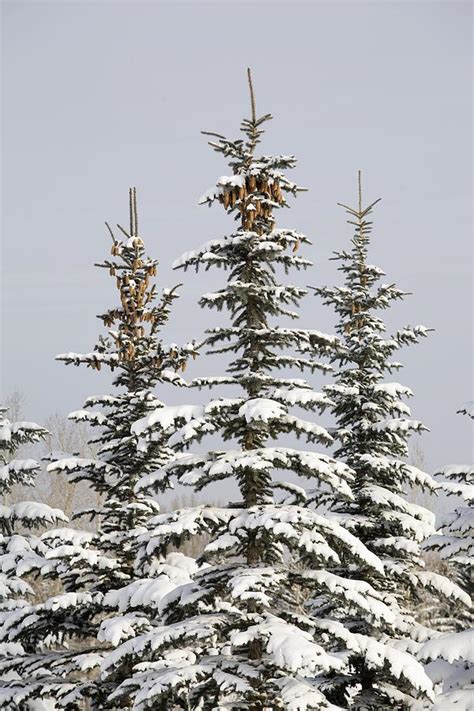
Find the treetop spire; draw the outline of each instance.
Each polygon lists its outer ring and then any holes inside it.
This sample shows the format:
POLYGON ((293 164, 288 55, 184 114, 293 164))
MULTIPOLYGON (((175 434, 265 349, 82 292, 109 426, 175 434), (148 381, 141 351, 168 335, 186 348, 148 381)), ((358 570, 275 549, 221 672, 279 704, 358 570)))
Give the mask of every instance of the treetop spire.
POLYGON ((215 132, 202 131, 203 134, 212 138, 209 144, 214 150, 225 156, 233 175, 221 176, 215 185, 200 198, 199 203, 211 205, 215 200, 219 201, 228 213, 234 213, 234 218, 241 223, 241 230, 259 235, 268 234, 274 230, 276 220, 273 212, 279 208, 288 206, 285 192, 294 195, 305 189, 290 181, 285 175, 285 171, 294 167, 297 161, 293 155, 254 155, 264 133, 263 124, 272 118, 271 113, 257 117, 255 95, 251 69, 247 67, 247 76, 251 107, 251 117, 241 120, 240 129, 246 139, 240 138, 233 140, 215 132))
POLYGON ((136 187, 130 187, 129 190, 129 201, 130 223, 130 237, 138 237, 138 219, 137 204, 136 187))
POLYGON ((252 121, 255 125, 256 121, 256 109, 255 96, 252 79, 251 69, 249 66, 247 69, 247 74, 249 87, 250 97, 252 116, 252 121))

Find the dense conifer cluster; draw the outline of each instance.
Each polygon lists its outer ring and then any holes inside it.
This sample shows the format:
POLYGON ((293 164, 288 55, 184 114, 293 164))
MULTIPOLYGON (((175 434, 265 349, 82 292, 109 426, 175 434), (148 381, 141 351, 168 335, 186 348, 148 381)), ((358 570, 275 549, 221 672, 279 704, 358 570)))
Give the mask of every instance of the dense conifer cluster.
POLYGON ((0 707, 28 711, 127 709, 273 711, 424 709, 469 711, 473 640, 470 628, 469 568, 472 554, 472 467, 450 466, 434 477, 409 463, 409 437, 426 429, 411 413, 406 401, 413 392, 392 378, 402 365, 394 359, 402 347, 418 343, 430 330, 417 324, 388 335, 382 312, 407 296, 369 262, 373 204, 363 206, 360 173, 358 206, 346 208, 353 233, 349 247, 334 253, 343 282, 338 286, 305 288, 289 278, 311 269, 312 243, 304 234, 281 223, 281 215, 302 189, 287 176, 297 163, 293 155, 267 155, 259 150, 270 114, 258 116, 249 70, 250 117, 243 120, 237 140, 206 132, 212 146, 229 168, 201 198, 202 205, 220 205, 235 222, 229 233, 185 253, 175 264, 176 269, 213 272, 215 288, 198 300, 213 326, 179 345, 162 340, 178 288, 156 290, 157 260, 148 256, 139 228, 135 188, 130 190, 130 228, 107 226, 112 242, 110 257, 100 264, 116 282, 118 303, 99 316, 105 330, 90 353, 64 353, 56 357, 65 363, 113 372, 112 392, 88 398, 69 418, 90 425, 95 457, 61 456, 48 465, 49 474, 66 473, 72 482, 85 482, 101 503, 76 512, 70 523, 61 511, 33 501, 8 502, 12 485, 31 484, 39 466, 33 459, 12 458, 19 447, 42 439, 48 432, 32 422, 9 423, 3 407, 0 416, 0 487, 5 498, 0 510, 0 707), (334 335, 319 331, 315 307, 313 324, 300 325, 300 305, 306 297, 332 308, 337 316, 334 335), (409 500, 408 491, 418 487, 435 497, 442 491, 457 504, 445 520, 436 522, 434 512, 409 500), (160 505, 164 494, 178 484, 198 494, 192 504, 164 512, 160 505), (202 502, 212 484, 237 494, 220 506, 202 502), (438 614, 423 624, 418 609, 427 596, 438 614), (445 561, 447 575, 427 567, 426 550, 445 561), (172 387, 186 387, 190 405, 175 405, 172 387), (41 599, 31 587, 35 576, 51 585, 41 599), (202 358, 215 363, 215 376, 198 375, 202 358), (183 380, 187 361, 199 354, 193 375, 183 380), (205 403, 193 404, 198 389, 206 391, 205 403), (93 522, 92 531, 80 528, 85 516, 93 522), (189 544, 199 541, 198 554, 190 554, 189 544), (315 390, 315 375, 326 382, 315 390))

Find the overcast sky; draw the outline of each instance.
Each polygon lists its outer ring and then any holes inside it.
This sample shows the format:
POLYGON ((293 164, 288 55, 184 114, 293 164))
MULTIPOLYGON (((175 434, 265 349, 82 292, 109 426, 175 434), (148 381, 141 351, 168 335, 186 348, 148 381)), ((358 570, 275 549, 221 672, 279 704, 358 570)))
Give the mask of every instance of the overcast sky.
MULTIPOLYGON (((414 295, 391 310, 390 327, 422 322, 437 329, 428 340, 400 355, 406 367, 396 378, 414 389, 413 414, 432 430, 422 441, 429 467, 469 458, 472 426, 454 411, 472 396, 471 113, 471 2, 462 2, 246 2, 33 2, 3 1, 3 38, 2 398, 18 387, 27 395, 27 417, 42 422, 52 411, 68 412, 81 407, 84 396, 108 390, 105 374, 54 362, 57 352, 91 350, 102 325, 94 316, 115 303, 114 280, 92 265, 106 256, 110 245, 103 221, 127 223, 128 185, 138 186, 141 231, 150 252, 161 260, 160 284, 185 283, 166 338, 178 342, 199 337, 215 315, 198 311, 198 295, 222 284, 223 274, 173 274, 170 264, 181 253, 232 230, 233 222, 219 210, 196 206, 199 196, 227 171, 224 161, 208 147, 200 129, 217 130, 235 137, 241 118, 249 114, 245 68, 252 65, 259 113, 272 112, 263 148, 267 152, 295 153, 300 162, 291 177, 308 188, 282 216, 280 225, 304 231, 315 241, 308 254, 317 264, 300 284, 335 284, 339 278, 330 251, 347 246, 350 232, 337 202, 356 202, 356 171, 362 169, 366 199, 384 198, 376 210, 371 260, 386 270, 387 278, 414 295)), ((313 296, 304 307, 301 325, 331 331, 335 316, 313 296)), ((218 358, 199 358, 189 375, 221 371, 218 358)))

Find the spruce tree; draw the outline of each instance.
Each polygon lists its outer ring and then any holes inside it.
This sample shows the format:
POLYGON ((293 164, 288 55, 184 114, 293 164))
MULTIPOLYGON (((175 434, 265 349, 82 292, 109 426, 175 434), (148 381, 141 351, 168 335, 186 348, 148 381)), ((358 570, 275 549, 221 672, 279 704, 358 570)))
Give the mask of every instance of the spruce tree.
MULTIPOLYGON (((15 485, 34 487, 35 478, 40 469, 38 462, 31 458, 16 458, 15 456, 21 446, 38 443, 47 436, 48 431, 36 423, 25 421, 11 422, 6 415, 8 408, 0 406, 0 490, 3 502, 0 508, 0 626, 11 614, 29 607, 29 601, 34 595, 33 578, 43 574, 49 563, 46 557, 48 549, 35 529, 64 522, 68 519, 61 510, 33 500, 25 500, 9 504, 11 488, 15 485)), ((12 675, 8 676, 2 661, 13 656, 25 656, 30 646, 29 640, 25 640, 25 644, 5 641, 0 642, 0 707, 5 708, 3 697, 3 686, 12 675)))
MULTIPOLYGON (((67 353, 57 356, 58 360, 78 366, 83 364, 95 371, 108 368, 114 375, 112 394, 88 397, 83 408, 68 417, 77 422, 88 422, 94 434, 91 441, 98 450, 95 458, 70 457, 49 464, 48 471, 68 474, 72 482, 85 482, 101 496, 101 505, 74 513, 76 518, 88 516, 96 523, 96 533, 67 528, 52 530, 42 539, 49 548, 49 559, 65 591, 39 604, 25 607, 5 620, 1 633, 1 639, 22 643, 33 652, 43 643, 43 652, 10 659, 7 663, 23 680, 13 683, 3 697, 15 708, 27 708, 31 700, 48 699, 67 709, 82 709, 85 699, 90 709, 101 709, 115 682, 102 683, 98 675, 101 661, 111 647, 139 630, 150 629, 151 623, 147 605, 139 601, 122 615, 115 591, 131 585, 147 591, 158 571, 149 569, 146 574, 135 568, 134 540, 150 516, 161 510, 155 498, 134 491, 134 486, 141 477, 161 468, 171 455, 164 429, 155 429, 153 440, 145 450, 136 447, 138 438, 133 429, 135 421, 165 406, 155 393, 157 386, 185 384, 179 373, 195 350, 192 344, 181 347, 161 342, 160 331, 169 318, 171 306, 177 295, 176 288, 163 290, 159 296, 154 281, 158 262, 147 255, 138 230, 136 192, 130 189, 130 226, 128 231, 118 225, 120 240, 107 224, 112 240, 111 257, 97 266, 108 271, 116 281, 120 303, 99 316, 108 333, 99 337, 93 351, 85 354, 67 353)), ((183 579, 179 566, 168 566, 168 574, 158 582, 169 587, 172 571, 183 579)), ((164 474, 154 488, 162 493, 172 485, 164 474)), ((180 410, 176 407, 171 419, 180 422, 180 410)))
MULTIPOLYGON (((193 385, 204 388, 232 387, 232 392, 210 400, 169 442, 178 447, 212 433, 223 442, 214 449, 185 453, 138 483, 137 491, 153 491, 162 477, 173 474, 199 492, 212 482, 238 483, 240 499, 225 506, 198 506, 152 517, 140 539, 140 560, 151 560, 194 535, 205 532, 212 537, 199 560, 192 582, 177 587, 157 603, 162 625, 123 644, 103 662, 104 678, 129 672, 129 677, 110 698, 117 706, 131 704, 137 711, 151 708, 200 710, 221 709, 339 709, 328 700, 339 680, 350 675, 350 645, 355 641, 374 667, 389 667, 406 687, 429 695, 432 687, 420 664, 408 654, 373 645, 362 635, 352 634, 350 616, 329 619, 331 600, 376 627, 397 617, 397 602, 388 601, 367 582, 356 580, 353 572, 359 568, 383 575, 381 560, 334 518, 316 512, 313 503, 322 487, 348 505, 353 500, 351 468, 318 449, 333 441, 327 430, 310 418, 302 419, 293 409, 319 410, 332 403, 326 396, 316 392, 303 377, 290 377, 289 368, 302 372, 328 369, 319 359, 334 348, 337 338, 290 325, 307 290, 280 280, 279 275, 311 266, 297 251, 310 240, 295 230, 276 227, 276 215, 300 189, 285 176, 295 164, 295 157, 259 155, 256 151, 269 115, 257 118, 250 76, 251 116, 240 125, 244 137, 234 140, 212 133, 210 145, 228 160, 231 171, 203 196, 200 203, 219 204, 238 222, 233 234, 207 243, 178 260, 176 267, 228 270, 225 285, 200 299, 201 307, 226 312, 230 322, 207 330, 209 352, 231 356, 224 375, 197 378, 193 385), (289 434, 309 441, 306 449, 282 446, 280 437, 289 434), (339 565, 352 572, 345 578, 329 568, 339 565), (286 481, 281 471, 289 472, 291 481, 286 481)), ((145 447, 165 410, 136 423, 145 447)))
MULTIPOLYGON (((456 582, 467 592, 471 590, 472 580, 472 557, 474 549, 474 534, 473 529, 474 515, 473 511, 474 489, 474 467, 470 465, 449 465, 436 472, 441 488, 447 495, 449 501, 453 498, 457 502, 452 511, 442 518, 437 534, 433 535, 428 541, 424 549, 438 553, 441 559, 448 561, 454 572, 456 582)), ((455 621, 457 629, 464 629, 470 626, 470 618, 461 614, 461 618, 455 621)), ((466 415, 474 420, 474 410, 467 408, 463 408, 457 413, 466 415)))
POLYGON ((2 611, 21 606, 23 596, 32 594, 31 586, 22 579, 28 572, 37 571, 47 563, 44 557, 46 549, 37 535, 32 534, 29 530, 67 521, 66 516, 58 509, 33 500, 18 501, 14 503, 8 503, 13 485, 32 487, 35 483, 35 477, 40 469, 39 463, 31 458, 22 459, 14 457, 19 448, 27 444, 34 444, 47 437, 48 431, 36 423, 27 421, 11 422, 6 416, 8 408, 0 405, 0 487, 3 503, 0 509, 0 525, 1 529, 0 550, 0 607, 2 611))
MULTIPOLYGON (((427 671, 435 684, 439 693, 433 707, 433 711, 443 711, 450 709, 469 711, 472 705, 474 666, 474 631, 472 627, 472 613, 452 601, 442 607, 443 621, 448 623, 449 632, 427 642, 421 648, 419 657, 428 662, 427 671)), ((474 515, 473 511, 474 491, 474 467, 470 465, 450 465, 437 472, 442 490, 457 502, 452 511, 443 517, 437 533, 427 541, 426 549, 439 555, 442 560, 448 563, 454 580, 469 594, 472 589, 472 571, 474 551, 474 515)), ((457 411, 474 419, 474 410, 470 406, 457 411)))
MULTIPOLYGON (((430 475, 407 463, 409 437, 426 429, 420 421, 413 419, 405 399, 413 394, 408 387, 387 379, 402 366, 393 358, 401 347, 416 343, 427 335, 428 329, 419 325, 404 328, 389 336, 380 313, 407 295, 393 284, 383 282, 384 271, 368 262, 372 225, 372 210, 378 201, 363 207, 360 174, 358 207, 344 206, 354 233, 350 249, 336 252, 334 257, 344 278, 342 286, 315 288, 324 303, 333 307, 338 317, 337 330, 340 340, 332 356, 336 368, 333 383, 323 388, 334 402, 336 456, 349 465, 355 475, 353 500, 343 500, 331 495, 322 497, 322 502, 330 507, 336 519, 343 524, 383 561, 384 574, 361 565, 356 569, 337 568, 339 572, 356 580, 370 582, 395 614, 386 617, 382 625, 375 627, 367 617, 354 615, 349 627, 355 639, 346 641, 353 653, 348 674, 335 680, 332 698, 345 707, 370 709, 391 708, 411 708, 419 694, 416 685, 410 685, 397 665, 404 662, 395 656, 403 650, 410 654, 416 652, 416 640, 422 640, 432 633, 415 622, 411 610, 425 590, 459 600, 465 605, 470 602, 463 590, 442 575, 425 570, 420 545, 434 530, 434 516, 432 512, 407 500, 406 489, 415 486, 435 492, 438 486, 430 475), (372 658, 378 655, 388 663, 377 665, 372 658), (365 645, 373 648, 373 654, 361 654, 365 645)), ((335 600, 332 614, 347 616, 335 600)))

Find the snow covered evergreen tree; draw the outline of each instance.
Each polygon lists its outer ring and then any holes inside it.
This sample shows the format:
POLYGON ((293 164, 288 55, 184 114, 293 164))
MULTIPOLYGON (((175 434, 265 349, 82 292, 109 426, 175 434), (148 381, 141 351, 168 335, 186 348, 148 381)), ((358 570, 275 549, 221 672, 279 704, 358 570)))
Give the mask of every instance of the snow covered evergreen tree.
MULTIPOLYGON (((337 499, 331 494, 322 496, 320 501, 330 506, 338 521, 342 523, 384 562, 384 574, 363 567, 347 569, 337 567, 340 573, 360 581, 370 582, 395 614, 387 618, 378 629, 364 616, 357 615, 352 618, 351 631, 368 638, 373 646, 384 640, 387 650, 416 652, 416 641, 431 633, 416 624, 410 612, 414 601, 425 590, 470 604, 465 592, 442 575, 425 570, 420 545, 434 530, 434 516, 432 512, 407 500, 405 489, 413 485, 436 491, 437 484, 429 475, 407 463, 409 437, 426 429, 420 421, 414 420, 404 399, 413 395, 408 387, 385 379, 402 366, 393 357, 402 346, 416 343, 428 333, 424 326, 405 327, 390 337, 379 313, 406 295, 394 285, 381 282, 384 272, 367 261, 372 226, 371 215, 377 201, 363 208, 359 172, 359 200, 356 209, 343 205, 349 215, 354 231, 350 249, 334 253, 344 280, 343 286, 316 288, 323 301, 334 308, 338 316, 337 332, 341 340, 331 359, 337 366, 333 383, 324 388, 335 404, 333 410, 337 424, 334 434, 338 444, 335 455, 350 466, 355 473, 354 500, 337 499)), ((351 698, 350 707, 369 709, 390 708, 410 708, 416 697, 403 680, 375 665, 368 654, 364 659, 355 653, 351 662, 351 674, 339 680, 351 698)))
MULTIPOLYGON (((114 684, 110 679, 105 687, 96 674, 108 649, 125 636, 133 623, 141 630, 151 627, 150 618, 139 602, 129 616, 118 614, 113 591, 135 582, 145 587, 151 581, 135 569, 134 541, 136 532, 141 530, 149 517, 161 511, 155 499, 133 490, 140 478, 161 468, 171 455, 165 432, 155 429, 153 440, 145 450, 136 448, 138 439, 133 430, 135 421, 164 406, 153 391, 160 384, 185 384, 178 372, 184 369, 188 357, 195 352, 193 344, 182 347, 164 344, 158 335, 169 316, 176 289, 165 289, 159 298, 152 280, 157 271, 157 261, 147 256, 138 230, 135 188, 130 193, 130 231, 118 226, 124 238, 118 240, 107 224, 112 240, 111 257, 98 266, 107 270, 116 280, 121 303, 99 316, 108 331, 107 336, 100 336, 92 352, 84 354, 66 353, 56 357, 67 364, 84 365, 98 371, 105 366, 115 374, 113 394, 88 397, 84 409, 71 413, 71 420, 89 423, 95 434, 91 440, 98 449, 96 458, 66 458, 48 466, 50 473, 67 472, 73 482, 85 481, 101 498, 103 505, 76 512, 75 517, 89 516, 96 521, 97 533, 65 527, 51 531, 42 539, 50 548, 49 556, 55 573, 63 583, 64 592, 37 605, 26 606, 8 617, 1 631, 1 639, 36 647, 43 643, 43 653, 9 659, 7 664, 24 679, 3 692, 4 703, 14 708, 29 708, 30 700, 49 699, 68 709, 81 709, 85 698, 90 709, 101 709, 114 684)), ((164 492, 171 483, 163 476, 154 489, 164 492)))
MULTIPOLYGON (((33 533, 33 529, 68 521, 61 510, 33 500, 20 501, 12 504, 8 504, 9 493, 13 485, 33 486, 36 475, 40 469, 38 462, 31 458, 23 459, 15 458, 15 454, 21 446, 38 442, 48 434, 47 430, 35 423, 26 421, 12 422, 6 417, 7 408, 0 406, 0 488, 3 502, 0 506, 0 623, 14 611, 28 607, 28 598, 33 596, 34 592, 26 577, 39 575, 48 563, 46 556, 48 550, 38 534, 33 533)), ((3 660, 12 656, 25 655, 30 647, 28 640, 23 644, 4 642, 0 643, 0 705, 3 709, 2 688, 6 681, 3 660)))
MULTIPOLYGON (((472 614, 465 608, 457 606, 454 601, 444 605, 443 616, 451 628, 448 633, 425 643, 420 650, 419 657, 428 662, 427 671, 440 692, 433 707, 434 711, 448 711, 452 709, 459 711, 469 711, 472 707, 474 688, 474 631, 472 627, 472 614)), ((450 497, 454 497, 458 503, 453 510, 444 517, 437 533, 428 540, 426 549, 437 553, 443 560, 448 562, 453 572, 453 578, 469 595, 472 589, 472 573, 474 558, 474 467, 470 465, 449 465, 436 473, 441 477, 441 487, 450 497)), ((474 419, 474 412, 471 406, 458 411, 474 419)))
MULTIPOLYGON (((450 513, 442 519, 438 532, 427 541, 426 549, 435 552, 444 560, 449 562, 454 571, 456 582, 468 592, 472 589, 472 569, 474 550, 474 513, 473 509, 474 497, 474 465, 448 465, 435 473, 441 479, 440 487, 450 497, 454 497, 458 503, 450 513)), ((471 626, 472 619, 470 615, 462 615, 455 623, 458 629, 465 629, 471 626)), ((467 415, 474 420, 474 411, 464 407, 459 413, 467 415)))
MULTIPOLYGON (((129 673, 129 678, 109 698, 118 706, 130 704, 137 711, 152 708, 204 711, 213 709, 292 710, 348 707, 343 692, 337 707, 328 700, 350 675, 354 646, 368 667, 380 669, 386 679, 397 678, 408 695, 431 694, 431 685, 420 664, 410 655, 385 646, 351 628, 355 617, 382 629, 397 620, 397 603, 353 574, 360 568, 382 577, 384 571, 379 558, 332 517, 317 513, 312 505, 321 486, 349 507, 353 475, 349 467, 317 449, 333 440, 323 427, 292 412, 294 407, 313 411, 331 404, 328 397, 315 392, 304 378, 289 377, 288 368, 310 372, 323 367, 319 356, 332 351, 337 339, 319 332, 284 325, 283 318, 297 319, 296 309, 307 290, 280 281, 277 274, 305 268, 311 264, 296 252, 309 241, 302 233, 276 226, 276 214, 299 189, 284 173, 295 165, 294 157, 258 155, 256 151, 269 115, 257 118, 250 76, 252 115, 241 123, 243 137, 233 141, 213 133, 211 146, 230 161, 231 175, 220 177, 216 185, 202 197, 201 203, 220 203, 238 224, 233 234, 210 242, 179 260, 177 267, 222 268, 229 272, 225 285, 201 298, 200 306, 228 313, 231 322, 208 330, 207 343, 212 352, 231 356, 225 375, 195 379, 196 387, 231 387, 238 392, 211 400, 198 411, 188 412, 189 422, 169 439, 173 447, 193 442, 209 432, 220 437, 226 447, 183 454, 137 484, 136 491, 154 491, 163 476, 175 475, 199 492, 212 482, 237 482, 241 498, 225 507, 199 506, 153 517, 141 537, 141 560, 148 561, 201 531, 212 535, 192 579, 154 602, 162 619, 161 626, 124 643, 102 664, 105 679, 129 673), (307 449, 284 447, 278 440, 289 433, 309 441, 307 449), (330 617, 336 602, 352 615, 330 617), (351 572, 347 578, 336 573, 338 564, 351 572), (293 481, 282 480, 281 470, 293 474, 293 481)), ((146 445, 167 419, 166 408, 136 423, 135 430, 146 445)))
POLYGON ((30 458, 24 459, 15 458, 15 454, 22 445, 38 443, 47 436, 47 430, 35 423, 26 421, 10 422, 6 416, 7 408, 0 405, 0 486, 3 502, 0 508, 0 525, 1 529, 0 548, 0 610, 8 610, 21 605, 23 597, 32 593, 32 589, 22 578, 31 571, 37 571, 47 562, 44 557, 46 549, 37 535, 28 533, 32 529, 67 521, 66 516, 60 510, 32 500, 22 501, 8 505, 8 495, 13 485, 34 486, 35 476, 41 467, 36 460, 30 458))

